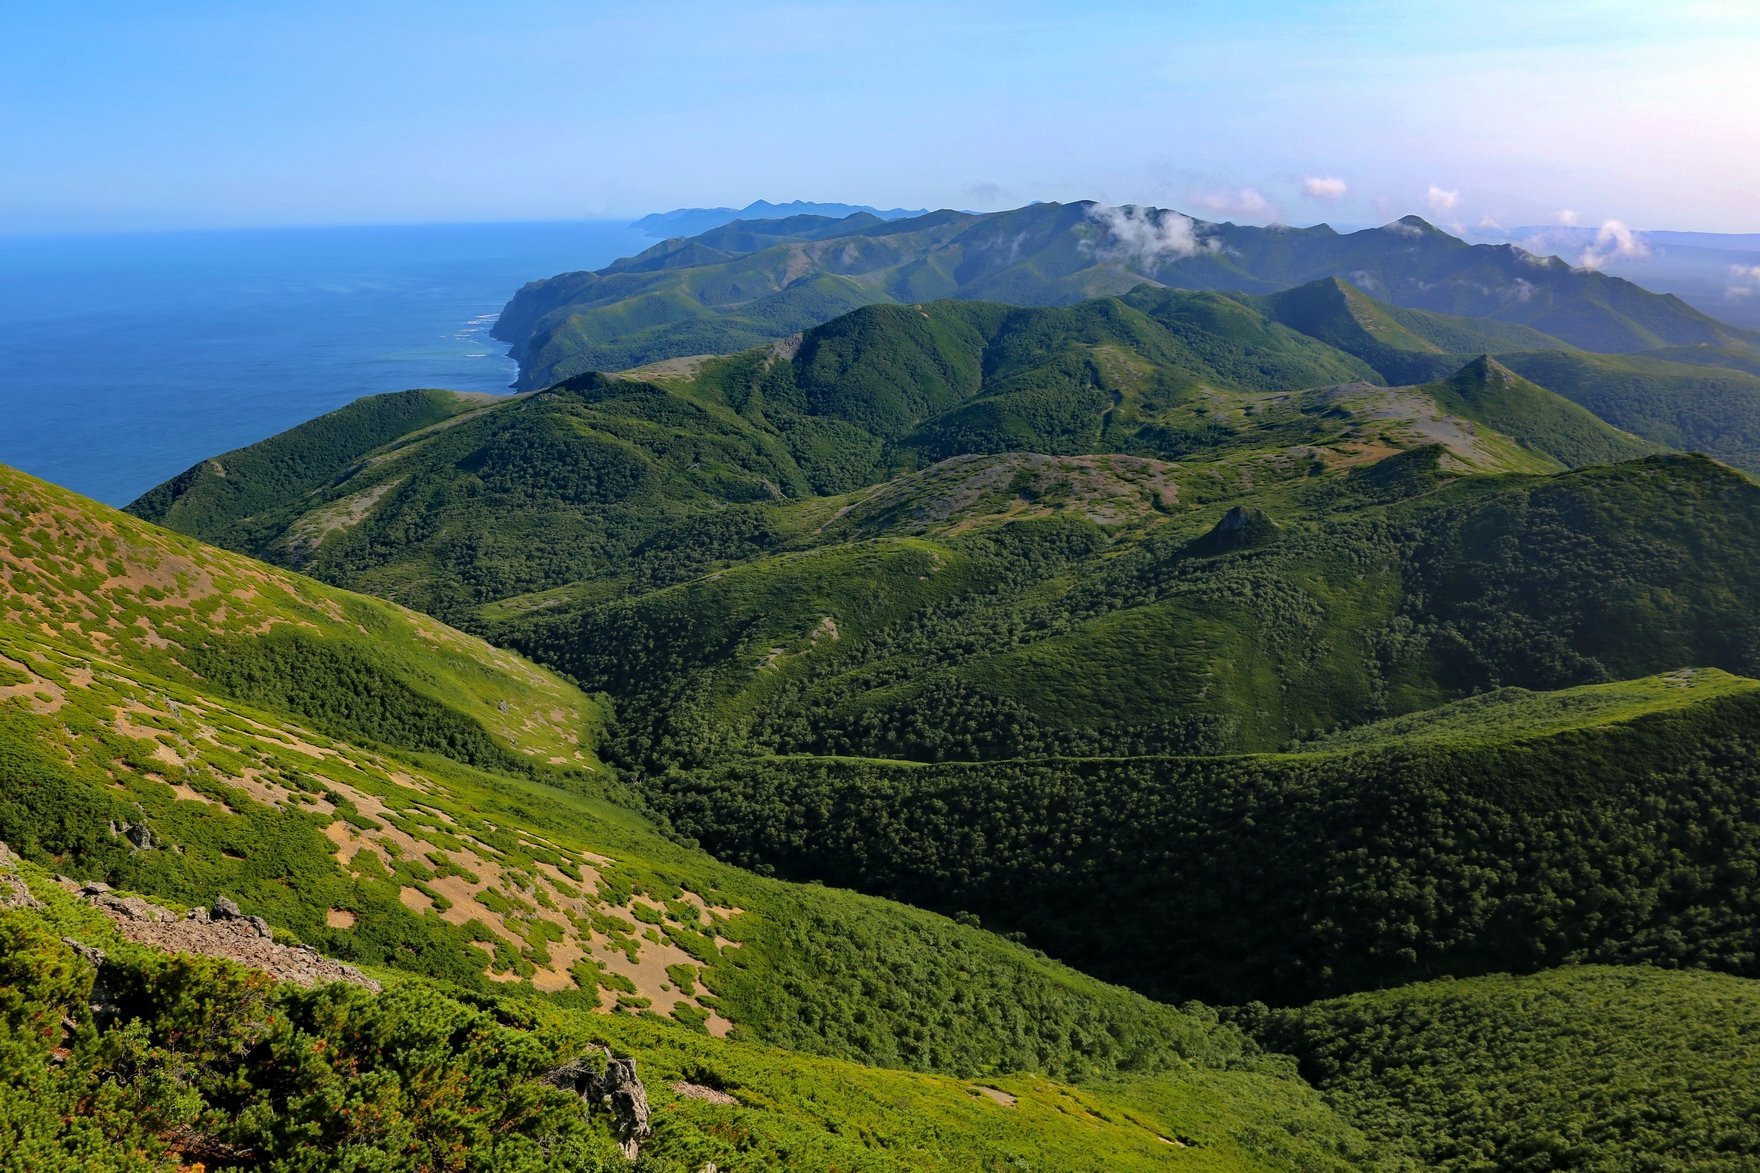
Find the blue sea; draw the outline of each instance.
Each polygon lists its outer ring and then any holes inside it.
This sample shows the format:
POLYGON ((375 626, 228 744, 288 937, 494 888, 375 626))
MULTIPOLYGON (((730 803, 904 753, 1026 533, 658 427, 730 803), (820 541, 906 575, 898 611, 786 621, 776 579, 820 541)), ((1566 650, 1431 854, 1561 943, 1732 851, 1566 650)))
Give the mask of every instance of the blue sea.
POLYGON ((367 394, 418 387, 505 392, 517 373, 503 346, 488 336, 500 308, 523 283, 564 271, 597 268, 656 243, 619 221, 298 229, 0 238, 0 461, 117 506, 206 457, 256 441, 367 394))

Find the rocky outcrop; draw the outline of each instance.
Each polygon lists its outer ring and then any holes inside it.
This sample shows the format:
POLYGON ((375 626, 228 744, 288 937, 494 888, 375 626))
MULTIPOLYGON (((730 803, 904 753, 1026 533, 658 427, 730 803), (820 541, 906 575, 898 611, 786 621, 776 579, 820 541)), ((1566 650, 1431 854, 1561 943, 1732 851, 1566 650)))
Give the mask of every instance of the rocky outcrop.
POLYGON ((613 1130, 626 1158, 636 1160, 642 1140, 651 1134, 650 1113, 644 1086, 637 1075, 633 1058, 616 1059, 607 1048, 601 1048, 598 1055, 578 1058, 547 1074, 544 1082, 576 1093, 588 1107, 589 1114, 595 1106, 610 1112, 613 1130))
POLYGON ((11 909, 27 909, 35 911, 44 911, 45 907, 30 891, 22 877, 17 874, 14 866, 19 859, 4 843, 0 843, 0 910, 11 909))
POLYGON ((131 941, 170 951, 227 959, 262 971, 279 980, 310 986, 336 981, 349 982, 377 992, 381 984, 354 967, 325 957, 306 945, 286 945, 274 942, 271 928, 261 917, 245 915, 232 900, 221 896, 210 909, 195 908, 182 917, 139 896, 120 896, 100 882, 77 886, 80 896, 114 921, 121 935, 131 941))

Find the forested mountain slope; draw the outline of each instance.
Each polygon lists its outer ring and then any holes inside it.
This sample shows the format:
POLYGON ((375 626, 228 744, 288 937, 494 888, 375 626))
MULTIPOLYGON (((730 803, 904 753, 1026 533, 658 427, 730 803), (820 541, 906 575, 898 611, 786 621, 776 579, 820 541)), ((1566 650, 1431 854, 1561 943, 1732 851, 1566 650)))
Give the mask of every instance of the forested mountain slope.
POLYGON ((1760 1103, 1760 1058, 1748 1042, 1760 1028, 1760 983, 1716 974, 1596 966, 1569 968, 1530 977, 1442 981, 1323 1002, 1303 1009, 1259 1017, 1262 1037, 1301 1056, 1303 1071, 1367 1131, 1431 1169, 1517 1168, 1745 1170, 1760 1162, 1760 1134, 1753 1125, 1760 1103))
POLYGON ((1090 971, 1164 997, 1281 1004, 1449 974, 1467 975, 1597 961, 1702 966, 1757 978, 1760 894, 1751 877, 1760 850, 1760 684, 1713 671, 1687 672, 1553 693, 1504 690, 1418 716, 1359 728, 1290 753, 1242 756, 1037 758, 939 765, 849 757, 759 757, 658 782, 659 802, 675 823, 725 858, 980 917, 1090 971))
MULTIPOLYGON (((197 468, 133 507, 211 540, 442 615, 549 666, 545 671, 413 613, 201 545, 8 473, 0 751, 9 756, 0 837, 24 851, 27 885, 51 869, 189 904, 225 892, 302 940, 366 966, 392 997, 274 994, 290 1032, 215 1044, 277 1058, 316 1045, 411 1082, 396 1111, 443 1136, 568 1136, 586 1169, 598 1143, 534 1078, 593 1039, 645 1055, 664 1076, 736 1101, 670 1096, 644 1159, 660 1168, 1135 1167, 1293 1168, 1655 1163, 1676 1152, 1740 1162, 1739 1094, 1689 1112, 1679 1087, 1751 1066, 1750 1039, 1695 1059, 1706 989, 1743 1010, 1760 945, 1760 485, 1714 459, 1664 451, 1560 396, 1506 357, 1604 361, 1524 328, 1390 306, 1334 280, 1276 297, 1150 288, 1055 308, 954 300, 864 307, 773 346, 599 376, 488 404, 423 393, 371 400, 197 468), (1671 1058, 1616 1081, 1597 1120, 1560 1094, 1537 1095, 1509 1129, 1496 1105, 1524 1082, 1585 1083, 1592 1068, 1539 1044, 1590 1027, 1523 1008, 1530 989, 1583 988, 1569 966, 1590 962, 1723 971, 1590 979, 1596 1004, 1671 1058), (464 1092, 507 1127, 432 1121, 422 1079, 466 1048, 464 1092), (389 1059, 358 1046, 438 1019, 472 1025, 389 1059), (1430 978, 1463 978, 1459 1031, 1435 1028, 1430 978), (1328 1103, 1252 1039, 1297 1051, 1328 1103), (1542 1023, 1533 1046, 1496 1040, 1512 1014, 1542 1023), (1407 1042, 1446 1082, 1398 1076, 1407 1042), (1695 1004, 1689 1020, 1662 1021, 1671 989, 1695 1004)), ((16 1062, 54 1106, 113 1076, 96 1057, 126 1038, 78 1009, 87 996, 55 891, 8 921, 35 995, 17 1012, 54 1028, 16 1062)), ((182 1002, 135 998, 164 1070, 194 1090, 177 1125, 119 1113, 108 1127, 171 1160, 187 1127, 229 1145, 270 1144, 264 1120, 341 1133, 252 1075, 228 1091, 184 1063, 182 1002)), ((240 998, 234 975, 120 950, 128 990, 194 987, 240 998)))
POLYGON ((1281 1065, 1197 1007, 1180 1011, 1086 977, 978 930, 868 897, 756 878, 663 838, 625 806, 588 752, 597 719, 587 698, 547 673, 422 617, 197 544, 7 470, 0 474, 0 838, 27 861, 4 864, 0 1012, 26 1031, 0 1050, 0 1124, 48 1166, 72 1159, 66 1119, 80 1119, 87 1152, 134 1151, 141 1169, 204 1157, 211 1168, 237 1167, 242 1153, 316 1143, 385 1153, 413 1128, 430 1145, 471 1144, 521 1160, 499 1128, 436 1112, 434 1098, 473 1103, 528 1139, 567 1136, 568 1167, 600 1169, 608 1132, 545 1091, 538 1077, 596 1039, 643 1058, 655 1076, 729 1089, 731 1109, 654 1089, 673 1113, 650 1141, 650 1159, 717 1160, 723 1168, 968 1167, 1022 1153, 1060 1153, 1070 1168, 1151 1165, 1173 1140, 1206 1150, 1207 1168, 1347 1167, 1372 1153, 1281 1065), (388 989, 377 1001, 340 990, 301 995, 220 963, 158 959, 48 881, 49 871, 144 892, 175 907, 229 898, 298 940, 366 966, 388 989), (354 1121, 317 1106, 384 1072, 374 1114, 354 1121), (296 634, 295 652, 259 673, 254 651, 282 628, 296 634), (902 1096, 942 1135, 939 1142, 878 1112, 902 1096), (103 994, 63 936, 103 949, 103 994), (1007 1084, 1020 1112, 1005 1115, 976 1079, 1007 1084), (202 637, 237 634, 222 658, 204 658, 202 637), (296 1054, 336 1054, 277 1074, 296 1054), (1091 1104, 1091 1118, 1067 1117, 1057 1104, 1091 1104), (947 1073, 924 1079, 854 1064, 947 1073), (411 695, 372 692, 406 678, 411 695), (862 1119, 862 1139, 832 1136, 862 1119), (446 681, 438 698, 414 689, 446 681))
POLYGON ((1274 319, 1365 361, 1390 383, 1423 382, 1449 377, 1466 353, 1492 354, 1500 364, 1582 406, 1609 423, 1665 447, 1705 452, 1751 471, 1760 471, 1760 371, 1750 349, 1728 350, 1710 344, 1661 348, 1644 353, 1597 355, 1526 328, 1492 320, 1468 319, 1401 308, 1377 301, 1344 281, 1328 279, 1252 301, 1274 319))
POLYGON ((1756 337, 1718 322, 1674 298, 1507 245, 1470 245, 1411 215, 1377 229, 1341 234, 1329 228, 1256 227, 1198 221, 1166 209, 1103 207, 1080 201, 980 214, 945 211, 884 223, 870 216, 741 221, 688 238, 671 240, 596 272, 568 273, 526 285, 507 305, 494 331, 521 363, 520 388, 535 389, 588 370, 620 369, 665 358, 740 350, 814 326, 862 305, 958 298, 1031 305, 1064 305, 1149 284, 1181 289, 1267 294, 1323 278, 1345 278, 1398 306, 1526 326, 1591 351, 1622 352, 1704 344, 1752 352, 1756 337))
MULTIPOLYGON (((379 430, 377 399, 198 467, 136 501, 134 512, 211 540, 467 622, 470 605, 634 569, 639 581, 676 582, 707 562, 786 544, 813 511, 807 500, 862 488, 952 458, 1017 453, 1077 457, 1117 452, 1135 480, 1160 485, 1163 510, 1177 515, 1201 482, 1208 497, 1234 482, 1262 486, 1433 441, 1446 445, 1450 469, 1537 471, 1640 454, 1648 449, 1543 390, 1499 375, 1495 389, 1461 356, 1466 381, 1383 395, 1367 363, 1269 319, 1259 308, 1217 295, 1149 291, 1055 310, 954 302, 860 309, 782 346, 699 364, 665 364, 611 380, 594 375, 415 430, 375 450, 362 448, 379 430), (328 462, 299 484, 273 473, 286 452, 326 451, 328 462), (352 447, 325 441, 360 434, 352 447)), ((1122 490, 1126 513, 1145 501, 1142 486, 1122 490)))

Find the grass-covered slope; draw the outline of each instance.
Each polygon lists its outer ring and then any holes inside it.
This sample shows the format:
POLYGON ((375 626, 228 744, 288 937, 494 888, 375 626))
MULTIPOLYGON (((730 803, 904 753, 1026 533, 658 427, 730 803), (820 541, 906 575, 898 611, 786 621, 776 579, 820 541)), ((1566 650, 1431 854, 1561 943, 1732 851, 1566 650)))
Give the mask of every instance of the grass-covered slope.
POLYGON ((1453 414, 1484 423, 1529 448, 1552 457, 1567 467, 1614 463, 1647 455, 1657 450, 1657 446, 1617 430, 1590 411, 1519 376, 1486 354, 1429 388, 1439 404, 1453 414))
POLYGON ((892 905, 754 879, 659 838, 634 815, 593 796, 585 753, 563 739, 591 729, 588 700, 544 671, 432 621, 198 544, 8 471, 0 623, 6 681, 0 700, 8 783, 0 813, 0 841, 71 873, 190 902, 223 892, 341 956, 480 984, 486 974, 639 1010, 654 1005, 686 1021, 724 1020, 810 1048, 902 1065, 969 1070, 1101 1070, 1168 1063, 1197 1038, 1176 1012, 1099 984, 982 934, 892 905), (486 679, 502 687, 506 704, 483 702, 510 747, 565 749, 558 764, 513 756, 465 766, 454 747, 355 731, 389 729, 358 692, 398 670, 448 670, 455 688, 486 679), (257 625, 300 626, 359 650, 360 662, 294 652, 310 686, 291 698, 271 655, 265 683, 252 672, 257 625), (228 646, 227 663, 186 665, 198 633, 235 627, 253 634, 228 646), (668 968, 704 974, 722 998, 705 1000, 668 968), (1078 1021, 1101 1029, 1088 1043, 1071 1030, 1078 1021))
POLYGON ((1599 355, 1545 350, 1499 354, 1499 361, 1518 374, 1562 395, 1622 429, 1671 448, 1703 452, 1751 471, 1760 471, 1760 376, 1749 370, 1674 361, 1646 355, 1599 355))
POLYGON ((964 1078, 878 1068, 706 1036, 651 1019, 587 1014, 512 991, 469 994, 387 972, 381 994, 341 984, 301 990, 223 961, 158 953, 128 940, 30 864, 0 863, 0 1163, 21 1170, 240 1170, 260 1167, 616 1171, 864 1170, 874 1173, 1050 1166, 1072 1170, 1160 1169, 1176 1151, 1184 1168, 1221 1171, 1393 1168, 1280 1060, 1100 1080, 1078 1087, 1030 1074, 964 1078), (545 1079, 567 1061, 603 1067, 605 1049, 634 1059, 653 1115, 635 1163, 619 1151, 610 1113, 545 1079))
POLYGON ((437 390, 412 390, 399 393, 369 396, 264 441, 211 458, 150 491, 137 502, 137 513, 180 531, 205 535, 210 540, 236 546, 246 541, 246 533, 236 524, 274 506, 317 490, 345 474, 358 460, 375 449, 494 402, 493 397, 437 390))
POLYGON ((7 468, 0 468, 0 624, 13 634, 50 641, 67 656, 87 656, 146 671, 176 685, 217 684, 230 697, 271 705, 333 735, 361 737, 415 751, 441 752, 478 765, 515 765, 591 771, 597 716, 592 701, 554 675, 406 608, 327 587, 283 570, 198 543, 7 468))
POLYGON ((1368 1132, 1430 1169, 1747 1170, 1760 1163, 1760 1051, 1760 982, 1717 974, 1589 966, 1524 977, 1490 976, 1356 995, 1265 1017, 1260 1036, 1300 1055, 1303 1069, 1335 1104, 1368 1132))
MULTIPOLYGON (((1277 321, 1362 360, 1390 383, 1423 383, 1448 379, 1473 355, 1487 356, 1510 372, 1568 400, 1629 434, 1668 448, 1701 451, 1751 471, 1760 470, 1760 374, 1752 348, 1729 349, 1710 343, 1660 348, 1642 353, 1594 354, 1528 328, 1492 319, 1465 318, 1402 308, 1377 301, 1344 281, 1330 279, 1252 300, 1277 321)), ((1585 450, 1613 459, 1605 435, 1585 450)), ((1547 413, 1566 424, 1556 406, 1547 413)))
POLYGON ((377 1155, 387 1168, 451 1167, 468 1147, 484 1167, 607 1167, 606 1133, 535 1078, 594 1040, 640 1057, 660 1115, 648 1168, 981 1168, 1039 1152, 1074 1168, 1146 1168, 1183 1144, 1201 1169, 1352 1167, 1370 1154, 1280 1062, 1201 1008, 1160 1005, 969 926, 868 896, 756 877, 658 835, 564 736, 593 730, 589 701, 545 672, 424 618, 207 547, 7 471, 0 549, 0 840, 25 855, 22 873, 49 909, 33 909, 9 882, 0 919, 0 1136, 43 1166, 232 1168, 311 1151, 377 1155), (213 962, 168 961, 121 942, 103 920, 45 882, 51 872, 144 893, 175 908, 230 897, 292 939, 364 966, 388 988, 376 998, 336 989, 300 994, 213 962), (465 765, 457 745, 353 732, 393 727, 360 690, 403 674, 414 685, 438 685, 437 711, 475 719, 503 756, 465 765), (253 648, 292 627, 311 647, 259 675, 253 648), (92 969, 61 942, 68 937, 106 950, 104 1013, 91 1017, 92 969), (198 656, 202 632, 244 632, 221 664, 198 656), (738 1103, 715 1105, 669 1090, 672 1079, 725 1090, 738 1103), (502 696, 485 717, 456 689, 488 681, 502 696), (517 751, 555 744, 580 757, 534 762, 517 751), (306 674, 289 692, 287 664, 306 674))
POLYGON ((728 225, 690 240, 673 240, 596 272, 569 273, 527 285, 509 302, 495 329, 521 363, 521 387, 539 388, 587 370, 619 369, 670 357, 738 350, 812 327, 861 305, 955 298, 1057 306, 1150 284, 1184 289, 1266 294, 1325 278, 1348 278, 1384 300, 1416 310, 1481 318, 1531 330, 1503 329, 1502 337, 1517 344, 1537 331, 1589 349, 1616 353, 1698 343, 1751 351, 1756 340, 1667 296, 1655 295, 1625 281, 1503 246, 1469 245, 1412 216, 1381 228, 1341 235, 1324 225, 1303 229, 1210 224, 1157 209, 1106 209, 1084 202, 979 214, 942 211, 900 221, 857 220, 829 225, 818 218, 728 225), (1190 248, 1145 248, 1143 236, 1179 236, 1170 219, 1190 226, 1190 248))
POLYGON ((1328 277, 1277 293, 1253 298, 1274 320, 1364 360, 1389 381, 1397 383, 1425 383, 1448 373, 1460 362, 1456 356, 1478 352, 1549 349, 1563 346, 1559 340, 1529 327, 1492 318, 1470 318, 1401 307, 1373 298, 1340 277, 1328 277))

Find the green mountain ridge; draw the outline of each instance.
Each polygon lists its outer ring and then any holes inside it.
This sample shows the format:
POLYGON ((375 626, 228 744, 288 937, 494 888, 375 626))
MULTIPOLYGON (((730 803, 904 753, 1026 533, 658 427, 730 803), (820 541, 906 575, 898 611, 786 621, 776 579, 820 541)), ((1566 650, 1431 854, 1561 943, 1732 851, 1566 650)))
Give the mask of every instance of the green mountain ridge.
POLYGON ((1752 352, 1704 344, 1617 355, 1588 353, 1531 330, 1484 319, 1463 319, 1395 307, 1375 300, 1345 282, 1329 279, 1257 300, 1272 318, 1364 360, 1389 382, 1428 382, 1448 377, 1470 355, 1485 352, 1510 369, 1567 398, 1622 429, 1666 447, 1703 451, 1752 471, 1760 470, 1760 380, 1752 352))
POLYGON ((746 349, 822 323, 865 304, 956 298, 1060 306, 1149 285, 1264 295, 1326 277, 1346 278, 1403 307, 1521 325, 1589 349, 1614 353, 1706 344, 1752 354, 1758 339, 1692 309, 1678 299, 1506 245, 1469 245, 1414 217, 1343 236, 1324 224, 1306 229, 1206 223, 1162 209, 1109 209, 1082 201, 981 214, 941 211, 905 220, 836 222, 804 217, 775 221, 745 221, 660 245, 597 272, 564 274, 528 284, 512 298, 494 329, 521 365, 520 388, 537 389, 590 369, 620 369, 672 357, 746 349))
MULTIPOLYGON (((1754 1050, 1740 1029, 1759 957, 1760 486, 1738 470, 1606 423, 1649 402, 1651 384, 1613 385, 1595 415, 1520 364, 1714 376, 1732 398, 1748 373, 1581 351, 1522 325, 1388 305, 1337 279, 1266 294, 1142 287, 1061 307, 946 300, 873 305, 736 354, 667 359, 487 403, 426 392, 376 398, 203 465, 136 502, 136 513, 337 585, 214 551, 18 477, 25 517, 59 510, 62 528, 13 527, 0 649, 23 679, 0 731, 18 797, 0 807, 0 836, 45 867, 191 904, 230 888, 244 907, 386 981, 389 1002, 348 1004, 361 1021, 473 1020, 523 1065, 475 1051, 464 1070, 558 1138, 580 1126, 533 1079, 593 1041, 736 1104, 674 1098, 640 1159, 659 1168, 1141 1166, 1367 1168, 1741 1164, 1748 1098, 1689 1090, 1746 1071, 1754 1050), (432 642, 500 664, 494 690, 455 696, 432 642), (216 577, 255 576, 258 610, 221 611, 183 565, 216 577), (477 632, 385 627, 399 610, 338 588, 389 596, 477 632), (1569 1040, 1629 1058, 1652 1036, 1666 1063, 1599 1071, 1569 1040), (911 1104, 915 1123, 885 1120, 878 1103, 911 1104)), ((213 1137, 267 1145, 255 1121, 308 1118, 254 1082, 231 1113, 198 1073, 213 1137)), ((810 225, 737 224, 634 263, 645 273, 810 225)), ((120 1040, 80 1017, 79 988, 25 1005, 88 1051, 120 1040)), ((291 1046, 353 1047, 317 1002, 285 994, 291 1046)), ((39 973, 75 973, 56 921, 22 950, 39 973)), ((48 1088, 67 1087, 45 1050, 20 1061, 48 1088)), ((154 957, 124 951, 130 983, 159 981, 154 957)), ((170 1039, 179 1007, 133 1002, 170 1039)), ((225 972, 177 977, 225 989, 225 972)))
MULTIPOLYGON (((1016 451, 1075 456, 1109 452, 1160 461, 1282 448, 1286 462, 1303 443, 1351 432, 1337 421, 1350 414, 1362 439, 1381 452, 1439 437, 1458 467, 1539 471, 1557 468, 1549 443, 1571 463, 1639 454, 1644 448, 1524 383, 1525 406, 1493 419, 1460 395, 1436 387, 1375 398, 1372 367, 1221 295, 1147 290, 1064 309, 1024 309, 960 302, 861 309, 781 346, 714 361, 646 367, 614 381, 587 375, 543 394, 462 413, 375 450, 391 424, 363 418, 381 409, 369 399, 328 420, 322 442, 303 428, 195 468, 135 502, 134 512, 206 538, 465 621, 465 605, 562 585, 666 544, 678 519, 728 501, 755 526, 774 502, 849 491, 955 457, 1016 451), (1430 421, 1422 406, 1447 393, 1448 413, 1495 429, 1526 413, 1532 447, 1430 421), (298 457, 306 480, 281 484, 263 470, 298 457), (499 518, 488 532, 464 519, 486 507, 499 518), (560 483, 559 470, 581 468, 591 480, 560 483), (1339 390, 1292 395, 1287 389, 1330 385, 1339 390)), ((774 543, 790 523, 773 521, 732 542, 774 543)), ((1316 451, 1315 460, 1357 460, 1359 456, 1316 451)), ((386 400, 386 414, 396 416, 402 400, 386 400)))

